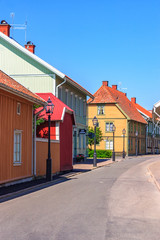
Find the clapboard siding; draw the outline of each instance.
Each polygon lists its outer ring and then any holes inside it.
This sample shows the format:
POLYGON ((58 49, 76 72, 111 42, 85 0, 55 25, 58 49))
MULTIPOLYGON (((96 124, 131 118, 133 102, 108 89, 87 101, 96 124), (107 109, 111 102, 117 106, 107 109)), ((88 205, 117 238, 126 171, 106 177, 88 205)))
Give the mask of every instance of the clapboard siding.
POLYGON ((26 100, 20 97, 13 94, 0 89, 0 183, 28 177, 32 175, 32 104, 26 100), (14 144, 14 130, 22 130, 22 163, 18 166, 14 166, 13 162, 14 144), (17 113, 17 105, 18 101, 21 105, 21 113, 19 116, 17 113))

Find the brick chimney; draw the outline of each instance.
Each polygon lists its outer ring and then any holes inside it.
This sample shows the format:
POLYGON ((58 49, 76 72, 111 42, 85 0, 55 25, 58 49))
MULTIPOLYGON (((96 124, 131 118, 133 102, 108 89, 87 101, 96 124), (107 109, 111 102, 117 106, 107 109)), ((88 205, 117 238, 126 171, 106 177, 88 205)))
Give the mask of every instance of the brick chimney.
POLYGON ((127 96, 127 93, 124 93, 125 96, 127 96))
POLYGON ((136 103, 136 98, 134 97, 132 97, 131 100, 132 103, 136 103))
POLYGON ((30 41, 29 40, 25 46, 26 49, 30 51, 30 52, 34 54, 35 52, 35 45, 30 41))
POLYGON ((9 37, 10 37, 10 28, 11 26, 4 20, 2 20, 0 24, 0 32, 1 32, 9 37))
POLYGON ((112 89, 113 89, 117 90, 117 85, 112 85, 112 89))
POLYGON ((106 81, 102 81, 102 85, 104 86, 108 86, 108 83, 110 82, 106 81))

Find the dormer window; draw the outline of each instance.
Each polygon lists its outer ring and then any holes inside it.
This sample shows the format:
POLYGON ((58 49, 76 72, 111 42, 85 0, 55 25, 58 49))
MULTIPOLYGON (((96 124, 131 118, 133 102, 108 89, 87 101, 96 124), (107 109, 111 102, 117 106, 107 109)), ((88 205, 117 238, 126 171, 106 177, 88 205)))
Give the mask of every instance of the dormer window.
POLYGON ((17 114, 20 115, 21 111, 21 104, 19 103, 17 103, 17 114))

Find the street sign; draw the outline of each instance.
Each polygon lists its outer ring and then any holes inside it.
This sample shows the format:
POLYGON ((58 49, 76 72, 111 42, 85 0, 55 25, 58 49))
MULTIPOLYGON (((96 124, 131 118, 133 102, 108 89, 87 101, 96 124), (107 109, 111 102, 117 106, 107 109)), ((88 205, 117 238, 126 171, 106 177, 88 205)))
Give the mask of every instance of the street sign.
POLYGON ((86 129, 79 129, 79 134, 86 134, 86 129))

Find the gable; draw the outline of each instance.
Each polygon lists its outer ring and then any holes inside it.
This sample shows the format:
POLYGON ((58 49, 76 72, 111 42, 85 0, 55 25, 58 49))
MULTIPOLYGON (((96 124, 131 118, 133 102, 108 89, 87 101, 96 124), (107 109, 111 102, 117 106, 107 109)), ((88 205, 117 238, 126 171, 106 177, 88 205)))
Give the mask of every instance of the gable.
POLYGON ((11 45, 0 38, 0 69, 5 72, 17 81, 34 92, 50 92, 52 88, 54 93, 55 91, 55 74, 48 70, 43 66, 11 45))

